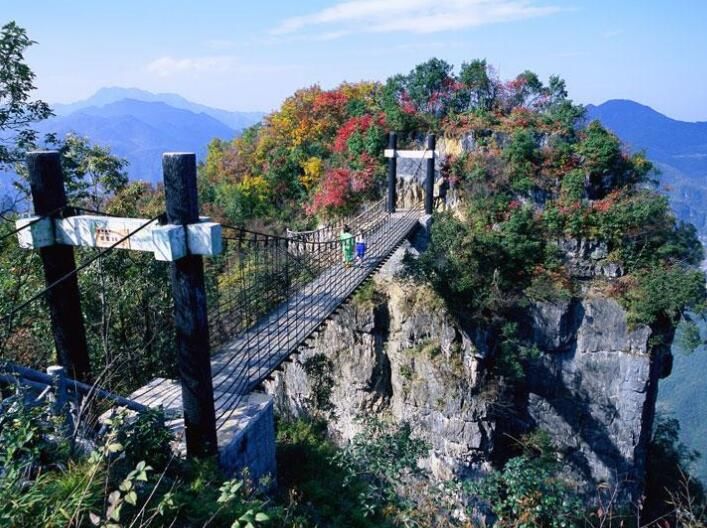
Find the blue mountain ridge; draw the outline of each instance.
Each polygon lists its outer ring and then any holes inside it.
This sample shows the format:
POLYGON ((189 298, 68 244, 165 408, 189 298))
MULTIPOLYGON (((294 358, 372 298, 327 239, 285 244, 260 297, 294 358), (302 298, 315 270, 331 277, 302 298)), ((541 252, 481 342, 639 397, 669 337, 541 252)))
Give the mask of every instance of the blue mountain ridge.
MULTIPOLYGON (((659 182, 670 198, 671 204, 679 218, 695 224, 704 243, 707 242, 707 122, 684 122, 669 118, 649 107, 627 100, 611 100, 597 106, 589 105, 587 109, 587 118, 597 120, 615 133, 635 151, 644 150, 660 171, 659 182)), ((707 350, 703 347, 687 355, 676 342, 673 347, 674 359, 673 371, 670 376, 660 382, 658 401, 658 411, 677 418, 681 426, 681 439, 687 446, 700 452, 703 457, 694 465, 695 475, 707 485, 707 402, 704 378, 707 373, 707 350)), ((707 335, 707 329, 703 323, 702 330, 703 336, 707 335)))
POLYGON ((101 106, 86 107, 65 116, 57 116, 39 124, 38 129, 41 133, 55 133, 60 138, 71 132, 89 138, 92 143, 109 146, 113 153, 129 160, 128 171, 130 178, 155 182, 161 180, 161 153, 168 151, 194 151, 200 159, 205 155, 207 145, 213 138, 230 139, 237 135, 238 131, 227 126, 209 115, 176 108, 161 102, 147 102, 127 99, 101 106))
MULTIPOLYGON (((88 99, 65 105, 52 105, 56 116, 35 125, 40 134, 55 133, 60 139, 70 132, 86 137, 93 143, 110 147, 113 153, 128 160, 127 173, 132 180, 161 181, 161 154, 168 151, 194 151, 200 161, 205 156, 208 143, 215 138, 227 140, 234 138, 245 128, 258 122, 264 114, 260 112, 231 112, 194 103, 176 94, 156 94, 133 88, 113 88, 102 89, 88 99)), ((10 172, 0 173, 0 201, 4 200, 14 176, 10 172)))
POLYGON ((153 93, 136 88, 106 87, 100 89, 89 98, 69 104, 56 104, 52 105, 55 113, 60 116, 64 116, 88 107, 103 106, 126 99, 147 102, 161 102, 178 109, 188 110, 195 113, 204 113, 220 121, 227 126, 236 130, 244 129, 260 121, 265 114, 261 112, 244 112, 223 110, 192 102, 179 95, 171 93, 153 93))
POLYGON ((696 225, 704 241, 707 241, 707 122, 686 122, 672 119, 648 107, 629 100, 610 100, 598 106, 587 105, 587 118, 598 120, 605 126, 614 132, 633 150, 644 150, 660 171, 659 182, 670 197, 673 208, 680 218, 696 225))

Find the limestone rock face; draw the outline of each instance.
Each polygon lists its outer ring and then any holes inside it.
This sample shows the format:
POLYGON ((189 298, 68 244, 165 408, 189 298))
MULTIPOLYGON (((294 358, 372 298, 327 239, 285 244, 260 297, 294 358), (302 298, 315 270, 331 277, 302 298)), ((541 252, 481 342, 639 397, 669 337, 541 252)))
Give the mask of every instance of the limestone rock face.
POLYGON ((481 361, 482 354, 473 343, 472 338, 453 321, 441 301, 433 291, 393 277, 404 248, 375 278, 376 294, 371 300, 358 295, 348 303, 310 344, 266 386, 266 390, 274 394, 276 408, 279 412, 297 416, 314 411, 317 405, 333 417, 329 422, 333 434, 341 440, 351 439, 361 428, 360 418, 372 413, 413 424, 416 435, 427 441, 431 448, 429 456, 420 463, 431 469, 433 474, 443 480, 487 469, 493 445, 494 423, 490 416, 490 400, 482 392, 486 389, 481 361), (313 373, 314 364, 325 364, 325 373, 320 369, 313 373), (325 402, 315 401, 323 392, 327 397, 325 402))
MULTIPOLYGON (((601 483, 620 488, 620 499, 627 502, 639 498, 645 473, 646 448, 652 426, 658 378, 663 367, 649 349, 650 327, 629 327, 624 310, 615 300, 587 294, 573 300, 532 303, 518 321, 522 333, 540 349, 540 356, 529 363, 526 381, 511 394, 506 385, 488 372, 494 353, 493 339, 482 330, 464 327, 451 314, 430 287, 398 277, 405 251, 413 251, 409 246, 399 249, 368 286, 341 309, 309 344, 265 386, 274 395, 276 412, 298 416, 311 413, 327 413, 333 435, 344 442, 361 430, 360 416, 377 415, 412 424, 414 433, 430 444, 430 455, 422 462, 440 479, 471 478, 487 470, 493 461, 501 460, 505 432, 521 433, 537 426, 547 431, 564 456, 568 473, 590 497, 601 483)), ((573 259, 595 262, 607 259, 604 247, 578 242, 568 251, 573 259)))
POLYGON ((606 243, 589 240, 579 239, 563 239, 558 241, 558 245, 564 254, 568 271, 574 278, 587 279, 599 276, 611 278, 616 278, 623 275, 623 268, 622 263, 613 261, 609 257, 606 243))
POLYGON ((652 423, 660 368, 650 354, 648 341, 652 332, 648 326, 628 327, 624 310, 614 299, 589 297, 578 301, 558 303, 539 303, 532 306, 534 336, 543 353, 530 367, 527 383, 529 416, 533 423, 550 433, 556 445, 560 446, 581 488, 590 493, 600 483, 609 484, 610 488, 619 487, 625 500, 635 499, 639 495, 644 477, 646 449, 652 423))

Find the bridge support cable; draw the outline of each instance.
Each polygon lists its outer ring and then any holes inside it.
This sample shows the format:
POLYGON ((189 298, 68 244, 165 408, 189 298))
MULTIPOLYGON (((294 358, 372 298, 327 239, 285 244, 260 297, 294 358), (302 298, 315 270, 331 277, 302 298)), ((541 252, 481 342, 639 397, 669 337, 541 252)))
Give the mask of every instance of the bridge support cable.
POLYGON ((397 144, 397 134, 394 132, 388 132, 388 149, 392 151, 392 156, 388 157, 387 176, 387 211, 395 214, 397 201, 396 189, 397 177, 397 160, 396 156, 397 144))
POLYGON ((429 134, 426 139, 426 150, 431 152, 433 154, 426 161, 426 170, 424 187, 425 195, 424 201, 425 207, 425 213, 429 215, 433 214, 434 202, 434 184, 435 162, 435 156, 436 136, 433 134, 429 134))

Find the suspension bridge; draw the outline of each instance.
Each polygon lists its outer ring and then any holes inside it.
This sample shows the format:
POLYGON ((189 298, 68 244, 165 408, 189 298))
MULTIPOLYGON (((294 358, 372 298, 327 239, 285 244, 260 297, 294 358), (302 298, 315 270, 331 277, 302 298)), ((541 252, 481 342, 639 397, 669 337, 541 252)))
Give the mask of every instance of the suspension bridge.
MULTIPOLYGON (((228 259, 231 266, 257 261, 260 272, 253 273, 253 282, 216 301, 209 311, 212 348, 211 364, 217 431, 225 427, 231 417, 239 411, 239 403, 297 350, 380 265, 417 225, 424 212, 422 207, 391 213, 385 211, 381 202, 350 223, 351 230, 366 232, 367 252, 361 263, 344 264, 339 240, 334 238, 326 240, 320 231, 306 233, 289 232, 289 239, 225 226, 228 259)), ((158 379, 129 396, 137 403, 154 408, 161 407, 171 414, 180 414, 182 407, 180 386, 172 380, 158 379)), ((321 231, 331 231, 328 226, 321 231)))
MULTIPOLYGON (((289 231, 280 236, 212 222, 198 216, 196 193, 196 166, 193 154, 169 154, 164 159, 167 213, 151 219, 117 219, 67 204, 57 154, 37 153, 27 158, 36 217, 18 222, 15 234, 23 247, 37 249, 42 257, 47 287, 3 317, 6 322, 37 299, 47 298, 57 356, 71 377, 57 383, 72 390, 75 398, 90 394, 137 411, 161 407, 171 419, 172 428, 185 431, 187 454, 214 454, 243 424, 244 400, 252 393, 301 346, 382 263, 432 210, 432 184, 434 164, 434 139, 425 151, 396 151, 395 135, 391 133, 388 150, 388 184, 386 197, 345 221, 352 233, 364 235, 368 249, 361 262, 344 262, 339 234, 344 221, 310 231, 289 231), (157 378, 130 394, 120 396, 89 382, 89 365, 76 274, 116 249, 152 251, 157 260, 170 261, 174 304, 178 379, 157 378), (396 161, 397 156, 426 160, 425 202, 402 210, 396 208, 396 161), (99 253, 75 267, 72 246, 99 247, 99 253), (208 256, 206 276, 220 283, 207 298, 202 256, 208 256)), ((19 384, 36 390, 57 380, 57 368, 50 375, 0 360, 0 382, 19 384)))

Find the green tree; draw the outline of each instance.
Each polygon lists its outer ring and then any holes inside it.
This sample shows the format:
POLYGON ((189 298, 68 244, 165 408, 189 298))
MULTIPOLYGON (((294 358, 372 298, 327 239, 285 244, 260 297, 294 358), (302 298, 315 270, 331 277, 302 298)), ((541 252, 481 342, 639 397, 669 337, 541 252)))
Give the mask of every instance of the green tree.
POLYGON ((629 156, 624 154, 621 143, 617 136, 607 130, 597 121, 592 121, 585 130, 581 141, 576 150, 583 160, 583 166, 589 177, 589 198, 594 199, 602 198, 611 190, 644 182, 653 169, 653 165, 645 158, 645 154, 639 153, 629 156))
POLYGON ((440 59, 433 58, 416 66, 408 75, 405 80, 405 87, 410 98, 420 111, 439 117, 446 112, 450 92, 452 77, 452 65, 440 59))
POLYGON ((468 99, 466 100, 467 108, 472 109, 491 110, 496 101, 498 90, 498 83, 491 75, 490 69, 485 59, 475 59, 468 63, 463 63, 460 70, 459 80, 468 92, 468 99))
MULTIPOLYGON (((128 185, 128 178, 126 170, 128 164, 127 160, 113 155, 109 147, 92 144, 88 138, 81 137, 70 133, 62 140, 53 140, 52 145, 58 149, 61 157, 61 162, 68 202, 95 208, 99 208, 105 205, 108 199, 114 196, 128 185)), ((18 162, 15 166, 15 170, 19 177, 17 185, 25 194, 29 195, 27 180, 28 176, 25 164, 18 162)))
POLYGON ((567 99, 568 94, 565 81, 558 76, 552 75, 549 79, 548 84, 547 93, 549 97, 549 104, 557 104, 562 102, 567 99))
POLYGON ((517 76, 514 80, 509 83, 510 90, 509 97, 509 104, 511 108, 519 106, 533 107, 542 97, 547 95, 547 90, 534 72, 527 70, 517 76))
POLYGON ((24 51, 35 43, 27 37, 26 31, 14 22, 9 22, 0 29, 0 168, 6 164, 10 164, 22 158, 25 150, 37 142, 37 132, 31 128, 32 124, 53 115, 49 106, 41 100, 31 101, 30 94, 35 88, 33 83, 35 75, 24 61, 24 51))
POLYGON ((503 149, 503 156, 507 163, 510 174, 511 186, 514 190, 522 192, 529 190, 533 183, 532 178, 535 172, 535 168, 540 159, 540 157, 533 132, 531 130, 523 129, 517 131, 513 134, 510 143, 503 149))
POLYGON ((125 170, 128 164, 127 160, 113 155, 109 147, 92 144, 88 139, 72 134, 68 134, 62 143, 60 149, 67 193, 75 199, 86 202, 93 208, 99 208, 103 206, 107 198, 114 195, 128 185, 128 178, 125 170))

